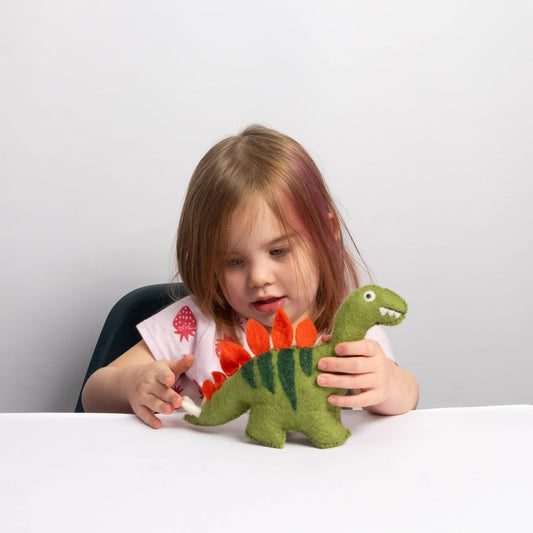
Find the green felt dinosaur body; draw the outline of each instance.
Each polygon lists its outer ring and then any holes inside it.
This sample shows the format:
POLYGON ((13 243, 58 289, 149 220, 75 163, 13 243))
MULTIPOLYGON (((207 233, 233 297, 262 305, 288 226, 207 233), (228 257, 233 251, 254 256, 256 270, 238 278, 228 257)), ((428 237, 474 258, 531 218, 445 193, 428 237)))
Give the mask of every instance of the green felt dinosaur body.
MULTIPOLYGON (((316 382, 319 374, 318 361, 324 357, 335 356, 334 348, 339 342, 363 340, 368 329, 375 325, 396 325, 402 321, 407 311, 407 303, 393 291, 369 284, 353 292, 344 300, 335 316, 331 342, 320 345, 271 349, 251 359, 229 376, 203 405, 200 416, 186 415, 184 419, 194 425, 211 426, 225 424, 250 410, 246 433, 248 438, 270 447, 283 448, 287 431, 295 431, 305 434, 318 448, 330 448, 344 443, 351 433, 341 423, 340 408, 329 403, 326 399, 332 394, 346 394, 346 389, 320 387, 316 382)), ((271 332, 274 340, 276 322, 271 332)), ((290 345, 292 342, 292 326, 290 332, 290 345)), ((298 341, 298 329, 295 335, 298 341)))

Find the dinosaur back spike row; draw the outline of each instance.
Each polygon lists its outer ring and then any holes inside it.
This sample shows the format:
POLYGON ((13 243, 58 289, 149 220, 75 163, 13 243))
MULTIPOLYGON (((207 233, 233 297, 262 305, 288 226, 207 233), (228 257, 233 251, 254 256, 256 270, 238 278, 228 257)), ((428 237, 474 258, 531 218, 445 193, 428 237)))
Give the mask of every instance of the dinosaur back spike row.
MULTIPOLYGON (((316 343, 318 336, 315 326, 308 318, 298 324, 295 331, 288 317, 283 309, 279 308, 276 313, 272 329, 272 344, 275 349, 280 350, 291 348, 294 335, 297 348, 309 348, 316 343)), ((202 392, 209 401, 216 390, 220 388, 227 377, 231 376, 247 363, 251 358, 250 354, 242 347, 234 342, 222 341, 218 344, 220 349, 219 358, 223 374, 219 372, 212 372, 214 381, 206 380, 202 385, 202 392)), ((271 348, 269 335, 265 327, 251 318, 247 323, 246 334, 247 343, 254 355, 258 356, 268 352, 271 348)))

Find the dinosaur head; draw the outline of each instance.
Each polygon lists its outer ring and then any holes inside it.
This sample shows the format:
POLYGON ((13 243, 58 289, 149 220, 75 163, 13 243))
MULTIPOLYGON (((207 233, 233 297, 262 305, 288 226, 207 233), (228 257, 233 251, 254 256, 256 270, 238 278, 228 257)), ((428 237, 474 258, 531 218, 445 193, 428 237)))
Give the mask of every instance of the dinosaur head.
POLYGON ((368 329, 376 325, 394 326, 400 323, 404 318, 407 311, 407 304, 401 297, 392 291, 375 285, 367 285, 358 289, 350 294, 342 303, 335 317, 333 332, 332 343, 344 342, 363 339, 368 329))

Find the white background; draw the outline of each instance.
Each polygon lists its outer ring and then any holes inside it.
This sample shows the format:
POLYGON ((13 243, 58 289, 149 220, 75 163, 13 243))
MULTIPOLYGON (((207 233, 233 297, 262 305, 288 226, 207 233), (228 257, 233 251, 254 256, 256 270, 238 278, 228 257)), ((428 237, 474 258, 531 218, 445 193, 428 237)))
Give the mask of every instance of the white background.
POLYGON ((185 1, 0 1, 0 335, 0 411, 71 411, 106 313, 123 294, 139 286, 168 281, 174 273, 173 242, 186 185, 197 162, 212 144, 255 121, 277 129, 301 141, 319 165, 377 282, 398 291, 411 305, 407 321, 389 331, 399 360, 421 382, 421 408, 533 402, 533 349, 532 230, 533 8, 529 1, 260 1, 185 1))

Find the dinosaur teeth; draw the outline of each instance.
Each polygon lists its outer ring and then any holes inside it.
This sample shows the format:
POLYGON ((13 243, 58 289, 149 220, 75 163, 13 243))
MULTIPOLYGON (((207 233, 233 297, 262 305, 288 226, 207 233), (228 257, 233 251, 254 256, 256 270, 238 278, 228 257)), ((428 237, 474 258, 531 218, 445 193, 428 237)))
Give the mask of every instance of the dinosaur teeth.
POLYGON ((395 318, 399 318, 403 315, 399 312, 395 311, 395 310, 383 307, 380 307, 380 312, 382 316, 386 316, 387 314, 395 318))

